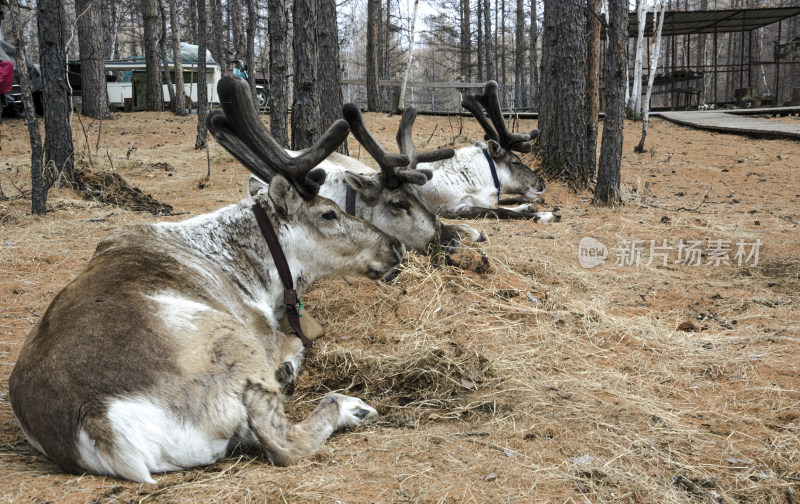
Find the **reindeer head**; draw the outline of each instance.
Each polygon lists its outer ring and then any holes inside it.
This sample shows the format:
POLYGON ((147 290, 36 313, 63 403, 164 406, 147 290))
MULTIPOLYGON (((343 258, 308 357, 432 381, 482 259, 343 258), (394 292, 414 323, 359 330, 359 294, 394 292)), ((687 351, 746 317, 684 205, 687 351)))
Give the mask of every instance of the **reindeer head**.
MULTIPOLYGON (((344 118, 348 123, 354 136, 378 163, 382 171, 373 175, 366 175, 347 172, 345 176, 348 184, 360 195, 365 206, 364 217, 381 229, 400 239, 407 247, 422 253, 427 253, 430 246, 438 241, 440 225, 435 214, 428 209, 421 197, 418 188, 432 178, 430 170, 404 170, 400 168, 416 162, 405 153, 397 155, 389 154, 377 141, 367 128, 360 111, 355 104, 346 104, 343 109, 344 118)), ((450 150, 449 155, 445 154, 440 159, 453 156, 454 152, 450 150)), ((399 130, 403 131, 403 122, 399 130)))
POLYGON ((300 263, 317 265, 316 270, 325 271, 327 277, 348 274, 363 274, 372 278, 381 278, 400 263, 404 252, 403 244, 364 221, 346 214, 332 201, 318 195, 320 186, 325 180, 325 171, 314 168, 340 145, 347 136, 349 129, 345 121, 339 120, 311 147, 298 157, 291 157, 269 134, 258 116, 246 83, 238 78, 223 78, 217 88, 224 111, 214 111, 208 116, 207 124, 215 139, 257 177, 251 180, 249 191, 252 198, 268 212, 281 230, 282 242, 291 243, 296 248, 292 252, 300 263))
POLYGON ((511 133, 505 123, 497 96, 497 90, 498 84, 494 81, 488 81, 482 95, 468 95, 463 98, 462 107, 471 112, 481 125, 485 132, 484 138, 488 141, 487 149, 499 170, 505 169, 509 171, 507 180, 503 185, 503 191, 508 193, 521 194, 528 198, 533 199, 545 190, 545 181, 524 164, 514 152, 527 153, 532 150, 531 138, 538 136, 538 130, 534 129, 529 134, 523 133, 511 133), (484 108, 491 121, 491 125, 483 112, 484 108))

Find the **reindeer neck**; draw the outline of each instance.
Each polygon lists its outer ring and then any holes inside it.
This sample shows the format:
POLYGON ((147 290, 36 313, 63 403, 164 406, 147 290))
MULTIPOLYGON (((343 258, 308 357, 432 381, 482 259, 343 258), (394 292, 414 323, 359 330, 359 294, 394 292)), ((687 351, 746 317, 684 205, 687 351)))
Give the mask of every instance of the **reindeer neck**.
MULTIPOLYGON (((217 267, 225 276, 239 287, 246 302, 261 311, 276 325, 284 313, 283 298, 284 288, 271 254, 258 226, 249 201, 244 201, 216 211, 176 223, 160 223, 156 225, 158 233, 172 245, 192 251, 217 267)), ((314 279, 307 277, 303 267, 295 257, 291 243, 293 238, 291 230, 269 215, 286 257, 297 292, 302 293, 314 279)))

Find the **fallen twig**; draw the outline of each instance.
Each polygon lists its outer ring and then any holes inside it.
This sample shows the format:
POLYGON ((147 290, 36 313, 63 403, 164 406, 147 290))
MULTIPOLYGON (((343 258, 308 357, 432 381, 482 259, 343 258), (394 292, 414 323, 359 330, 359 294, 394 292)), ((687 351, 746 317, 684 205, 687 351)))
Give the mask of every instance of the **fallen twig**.
POLYGON ((438 127, 438 122, 436 122, 434 127, 431 133, 431 134, 425 144, 430 143, 430 142, 436 131, 438 127))
POLYGON ((701 200, 695 207, 691 208, 681 207, 676 210, 680 211, 689 211, 693 212, 698 210, 707 200, 709 192, 711 191, 712 187, 708 187, 710 188, 706 191, 701 200))

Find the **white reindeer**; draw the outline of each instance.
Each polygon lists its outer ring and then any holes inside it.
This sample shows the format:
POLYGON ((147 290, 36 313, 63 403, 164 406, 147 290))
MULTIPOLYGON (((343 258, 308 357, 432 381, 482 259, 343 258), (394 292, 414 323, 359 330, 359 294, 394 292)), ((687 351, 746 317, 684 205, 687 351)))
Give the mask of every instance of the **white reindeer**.
POLYGON ((334 431, 358 425, 377 412, 358 398, 329 394, 305 420, 293 425, 284 414, 276 371, 287 360, 299 361, 303 348, 299 338, 275 330, 283 314, 295 308, 279 278, 279 269, 258 227, 256 213, 273 227, 297 292, 303 292, 316 278, 357 274, 379 279, 399 264, 404 251, 401 243, 362 220, 348 216, 330 200, 316 195, 325 173, 312 169, 346 138, 348 126, 340 120, 312 148, 291 159, 269 135, 255 114, 248 86, 238 79, 224 78, 217 87, 226 112, 213 111, 208 120, 210 132, 265 184, 251 181, 247 200, 183 222, 131 226, 118 229, 101 242, 85 269, 57 295, 25 341, 10 378, 9 397, 16 417, 29 443, 68 471, 112 476, 153 483, 152 474, 210 464, 236 446, 258 445, 275 465, 290 465, 313 451, 334 431))
MULTIPOLYGON (((528 152, 532 149, 530 138, 539 134, 535 128, 530 134, 510 133, 505 124, 496 94, 498 84, 489 80, 482 95, 467 95, 461 105, 472 113, 485 130, 487 143, 458 149, 453 158, 434 162, 421 162, 415 167, 432 171, 432 180, 419 188, 428 207, 441 216, 452 218, 475 218, 490 217, 516 219, 532 219, 543 222, 561 220, 558 212, 537 212, 535 204, 527 203, 511 208, 500 207, 500 194, 517 194, 523 196, 518 201, 534 201, 545 189, 545 181, 523 163, 513 151, 528 152), (485 118, 480 106, 486 109, 494 127, 485 118)), ((417 111, 409 107, 404 112, 397 138, 401 152, 412 155, 414 148, 410 133, 411 127, 402 123, 413 124, 417 111)))
MULTIPOLYGON (((424 254, 443 245, 450 250, 457 247, 457 238, 451 230, 451 226, 441 225, 436 214, 429 209, 421 197, 419 188, 432 178, 428 170, 399 170, 411 164, 410 158, 405 154, 392 155, 382 148, 367 129, 358 107, 352 103, 343 106, 343 115, 349 124, 353 135, 379 164, 380 170, 378 171, 351 157, 333 153, 317 167, 326 171, 327 176, 320 189, 320 195, 329 198, 350 214, 365 220, 398 239, 409 249, 424 254)), ((454 155, 453 149, 443 149, 424 154, 430 159, 442 160, 454 155)), ((299 151, 287 151, 291 156, 300 155, 299 151)))

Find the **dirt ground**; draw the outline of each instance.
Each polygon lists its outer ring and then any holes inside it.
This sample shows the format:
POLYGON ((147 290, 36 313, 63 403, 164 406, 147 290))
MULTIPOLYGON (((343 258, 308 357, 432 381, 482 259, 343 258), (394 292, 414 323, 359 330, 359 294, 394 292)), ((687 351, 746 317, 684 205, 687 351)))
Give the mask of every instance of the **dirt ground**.
MULTIPOLYGON (((622 174, 624 206, 612 209, 592 207, 590 194, 572 194, 555 182, 548 185, 545 208, 560 207, 564 219, 557 223, 484 220, 471 222, 489 239, 472 247, 488 257, 491 271, 482 273, 431 263, 429 258, 411 255, 399 277, 388 283, 352 278, 322 281, 303 301, 329 331, 315 346, 286 409, 299 419, 332 389, 359 396, 380 410, 382 420, 352 432, 334 435, 317 453, 290 468, 276 468, 254 453, 237 453, 209 467, 156 476, 157 485, 137 484, 106 477, 67 474, 27 444, 10 411, 7 381, 24 338, 53 297, 84 267, 99 240, 117 225, 183 219, 241 200, 248 173, 212 140, 208 154, 212 173, 206 182, 207 153, 193 149, 197 117, 176 118, 166 113, 135 113, 101 123, 74 119, 78 167, 118 174, 141 193, 173 208, 170 217, 126 210, 108 202, 86 201, 69 189, 50 190, 46 219, 30 216, 29 150, 23 121, 4 119, 0 132, 0 501, 78 503, 151 502, 439 502, 797 503, 800 499, 800 251, 798 247, 800 142, 757 139, 692 130, 653 118, 644 155, 633 154, 641 126, 627 122, 622 174)), ((475 121, 419 116, 415 128, 418 146, 469 145, 480 136, 475 121)), ((366 113, 366 121, 385 146, 391 146, 399 118, 366 113)), ((520 129, 528 131, 536 122, 524 120, 520 129)), ((350 155, 361 154, 351 137, 350 155)))

